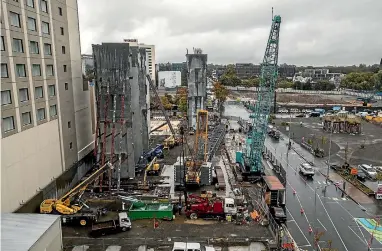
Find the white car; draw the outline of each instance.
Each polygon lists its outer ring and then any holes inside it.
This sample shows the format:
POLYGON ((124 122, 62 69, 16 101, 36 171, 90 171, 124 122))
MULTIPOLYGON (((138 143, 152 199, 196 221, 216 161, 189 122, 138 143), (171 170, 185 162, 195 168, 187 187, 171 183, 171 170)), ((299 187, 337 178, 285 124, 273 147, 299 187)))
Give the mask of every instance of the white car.
POLYGON ((215 251, 215 248, 207 246, 201 246, 200 243, 182 242, 174 242, 173 248, 172 251, 215 251))
POLYGON ((377 175, 377 172, 375 168, 371 166, 366 164, 362 164, 357 167, 364 171, 367 176, 371 179, 375 179, 377 175))
POLYGON ((315 172, 312 166, 308 163, 302 163, 300 166, 299 171, 303 176, 312 177, 314 176, 315 172))

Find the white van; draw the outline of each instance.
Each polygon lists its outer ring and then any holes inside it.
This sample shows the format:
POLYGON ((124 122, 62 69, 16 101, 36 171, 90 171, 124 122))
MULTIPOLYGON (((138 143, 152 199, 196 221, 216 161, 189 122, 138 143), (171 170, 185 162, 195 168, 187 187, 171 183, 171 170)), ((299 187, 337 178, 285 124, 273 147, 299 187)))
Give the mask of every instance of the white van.
POLYGON ((200 243, 184 242, 174 242, 173 248, 172 251, 214 251, 216 250, 212 247, 205 246, 207 247, 205 247, 200 245, 200 243))

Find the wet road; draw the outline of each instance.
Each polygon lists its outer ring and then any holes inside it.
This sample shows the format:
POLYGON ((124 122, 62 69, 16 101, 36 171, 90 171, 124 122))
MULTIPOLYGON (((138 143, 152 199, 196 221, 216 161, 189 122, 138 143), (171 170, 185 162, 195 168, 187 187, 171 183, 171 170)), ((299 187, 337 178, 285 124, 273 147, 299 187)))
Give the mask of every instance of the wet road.
MULTIPOLYGON (((372 218, 364 207, 360 206, 347 197, 330 182, 325 191, 324 190, 326 183, 325 178, 318 170, 326 173, 326 167, 324 162, 318 159, 314 160, 316 173, 312 180, 305 180, 298 172, 298 168, 301 163, 306 161, 293 151, 290 151, 287 155, 287 140, 281 140, 277 143, 267 137, 265 144, 267 148, 273 152, 284 167, 289 166, 286 168, 287 176, 287 208, 288 220, 287 224, 288 228, 299 247, 308 250, 312 250, 315 245, 314 234, 320 236, 317 242, 316 250, 320 250, 329 246, 328 241, 331 241, 331 247, 343 251, 356 251, 367 250, 371 239, 371 234, 355 219, 360 218, 372 218), (309 232, 310 227, 315 233, 309 232), (303 208, 304 214, 300 213, 303 208), (317 197, 315 201, 315 193, 317 197)), ((382 244, 377 240, 374 237, 369 250, 382 250, 382 244)), ((306 151, 297 146, 299 154, 300 152, 310 160, 312 159, 311 155, 306 151)))

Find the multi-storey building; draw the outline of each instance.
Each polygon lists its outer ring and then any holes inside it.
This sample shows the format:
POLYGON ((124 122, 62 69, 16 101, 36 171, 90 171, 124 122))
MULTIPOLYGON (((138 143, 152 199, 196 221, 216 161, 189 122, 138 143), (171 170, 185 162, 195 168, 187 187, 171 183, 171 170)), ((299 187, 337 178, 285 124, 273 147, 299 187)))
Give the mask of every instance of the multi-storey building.
POLYGON ((167 62, 169 63, 162 63, 158 64, 158 71, 180 71, 181 73, 181 84, 184 86, 188 85, 187 84, 187 64, 186 62, 178 63, 171 63, 167 62))
POLYGON ((129 43, 130 46, 137 46, 140 48, 145 48, 146 50, 146 60, 149 74, 150 74, 152 79, 155 84, 156 82, 156 68, 155 70, 156 64, 156 60, 155 45, 149 45, 142 43, 138 43, 138 39, 124 39, 125 44, 126 43, 129 43))
MULTIPOLYGON (((1 172, 1 212, 8 212, 16 210, 38 193, 43 197, 53 197, 60 193, 58 186, 54 181, 58 176, 75 165, 93 149, 93 145, 95 129, 94 124, 94 95, 91 87, 82 82, 80 39, 78 20, 77 0, 30 0, 6 1, 2 0, 1 5, 1 142, 2 147, 1 172)), ((76 165, 76 171, 80 169, 76 165)))
POLYGON ((294 65, 281 64, 279 67, 279 77, 286 78, 293 78, 296 72, 296 66, 294 65))
POLYGON ((85 76, 86 74, 86 70, 89 69, 93 69, 94 65, 94 61, 93 56, 94 55, 85 54, 81 55, 81 59, 83 61, 81 62, 82 66, 82 72, 85 76))

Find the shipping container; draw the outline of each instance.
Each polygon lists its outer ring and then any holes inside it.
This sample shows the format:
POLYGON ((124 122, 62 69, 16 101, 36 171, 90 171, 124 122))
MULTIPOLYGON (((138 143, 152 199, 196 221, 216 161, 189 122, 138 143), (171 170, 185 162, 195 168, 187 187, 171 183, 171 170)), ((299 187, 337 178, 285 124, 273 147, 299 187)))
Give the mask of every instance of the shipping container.
POLYGON ((152 203, 136 202, 131 205, 128 214, 131 220, 148 219, 154 219, 152 218, 161 219, 172 219, 173 217, 173 205, 169 203, 152 203))

